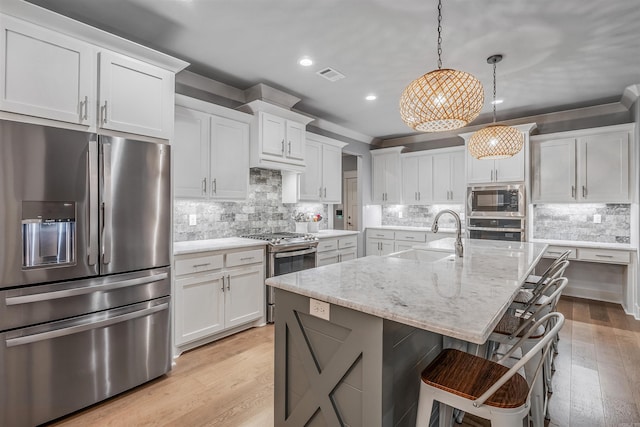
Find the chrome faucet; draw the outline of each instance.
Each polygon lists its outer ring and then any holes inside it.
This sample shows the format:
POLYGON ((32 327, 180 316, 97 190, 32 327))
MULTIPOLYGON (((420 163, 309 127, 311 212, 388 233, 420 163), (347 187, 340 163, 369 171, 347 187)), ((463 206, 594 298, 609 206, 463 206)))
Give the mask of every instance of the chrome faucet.
POLYGON ((437 233, 438 229, 438 221, 441 215, 445 213, 451 214, 454 218, 456 222, 456 240, 454 245, 455 249, 455 253, 457 257, 463 257, 463 246, 461 238, 461 221, 459 215, 454 211, 449 209, 445 209, 437 213, 434 219, 431 229, 432 233, 437 233))

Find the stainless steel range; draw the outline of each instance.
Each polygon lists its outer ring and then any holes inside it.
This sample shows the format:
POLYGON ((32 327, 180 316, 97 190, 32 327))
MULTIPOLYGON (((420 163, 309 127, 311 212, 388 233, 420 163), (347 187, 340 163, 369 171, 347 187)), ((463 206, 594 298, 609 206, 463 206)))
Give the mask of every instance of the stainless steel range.
MULTIPOLYGON (((243 236, 243 237, 261 240, 268 242, 267 251, 267 277, 271 277, 317 267, 317 252, 318 238, 310 234, 305 234, 286 232, 279 232, 277 233, 263 233, 243 236)), ((267 321, 272 324, 274 320, 275 301, 273 288, 267 286, 267 321)))

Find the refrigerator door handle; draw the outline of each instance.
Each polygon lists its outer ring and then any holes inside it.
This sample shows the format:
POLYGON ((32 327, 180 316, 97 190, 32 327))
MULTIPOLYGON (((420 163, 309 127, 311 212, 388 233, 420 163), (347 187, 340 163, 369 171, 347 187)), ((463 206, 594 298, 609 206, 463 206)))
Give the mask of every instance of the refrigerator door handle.
POLYGON ((160 281, 168 278, 168 273, 161 273, 146 277, 131 279, 99 285, 56 291, 39 293, 37 294, 9 297, 5 299, 5 306, 17 305, 70 297, 98 292, 102 292, 127 287, 131 287, 160 281))
POLYGON ((103 217, 102 240, 103 244, 102 251, 102 262, 108 265, 111 261, 111 245, 112 223, 111 188, 111 143, 102 143, 102 157, 103 167, 102 171, 103 175, 103 188, 102 203, 103 217))
POLYGON ((50 339, 74 334, 86 331, 100 328, 142 317, 164 310, 168 309, 170 303, 164 303, 153 307, 99 321, 46 332, 44 332, 5 340, 7 347, 11 347, 38 342, 50 339))
POLYGON ((92 266, 96 264, 98 255, 97 238, 97 231, 94 231, 98 222, 98 201, 93 199, 98 193, 98 189, 97 185, 98 179, 97 154, 97 140, 90 140, 88 144, 87 159, 88 171, 87 169, 89 187, 88 198, 88 215, 87 226, 88 224, 87 234, 89 242, 88 249, 88 264, 92 266))

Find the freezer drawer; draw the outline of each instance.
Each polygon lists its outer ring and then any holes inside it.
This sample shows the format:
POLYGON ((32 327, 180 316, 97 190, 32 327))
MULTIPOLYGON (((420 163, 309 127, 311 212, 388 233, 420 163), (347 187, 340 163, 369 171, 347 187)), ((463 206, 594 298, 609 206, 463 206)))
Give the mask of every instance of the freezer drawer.
POLYGON ((137 272, 36 286, 5 290, 0 290, 0 331, 53 321, 144 301, 170 295, 171 279, 170 274, 171 270, 167 267, 137 272))
POLYGON ((160 299, 62 321, 7 332, 0 335, 0 425, 17 427, 37 425, 67 414, 117 394, 162 375, 170 370, 170 297, 160 299))

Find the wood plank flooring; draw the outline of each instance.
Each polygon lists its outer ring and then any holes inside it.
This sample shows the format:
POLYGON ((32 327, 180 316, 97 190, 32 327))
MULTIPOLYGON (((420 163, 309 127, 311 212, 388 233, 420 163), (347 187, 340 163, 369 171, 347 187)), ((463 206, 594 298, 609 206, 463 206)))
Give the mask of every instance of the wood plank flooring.
MULTIPOLYGON (((266 427, 273 426, 273 325, 247 331, 183 354, 170 374, 104 402, 50 424, 54 426, 229 426, 266 427)), ((553 378, 554 393, 550 403, 551 427, 640 426, 640 322, 625 314, 619 305, 573 298, 563 297, 558 307, 567 320, 560 334, 559 353, 555 360, 557 370, 553 378)), ((463 426, 488 426, 489 422, 466 415, 463 426)))

